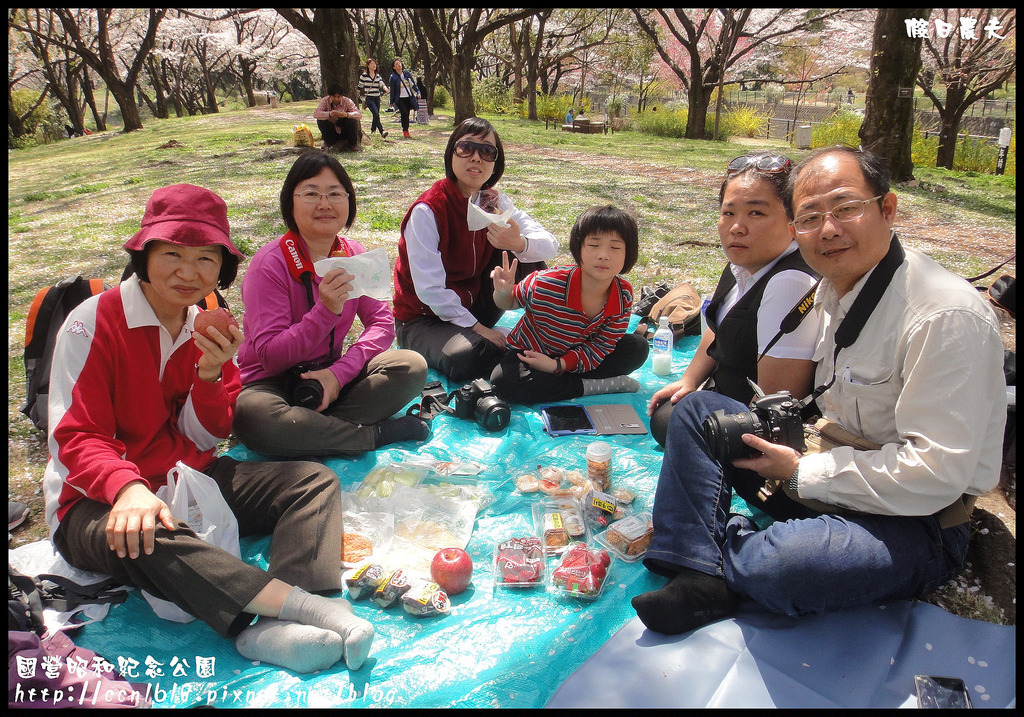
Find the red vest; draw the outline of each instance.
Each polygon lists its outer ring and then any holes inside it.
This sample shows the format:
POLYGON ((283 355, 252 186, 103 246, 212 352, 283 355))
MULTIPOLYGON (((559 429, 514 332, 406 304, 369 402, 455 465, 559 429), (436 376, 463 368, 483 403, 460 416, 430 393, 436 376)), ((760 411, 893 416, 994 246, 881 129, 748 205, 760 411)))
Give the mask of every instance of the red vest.
POLYGON ((445 286, 458 294, 463 306, 470 310, 480 291, 483 272, 493 254, 493 246, 488 242, 486 229, 470 232, 467 223, 468 198, 464 197, 454 181, 446 178, 437 182, 414 203, 403 220, 394 273, 394 288, 393 310, 396 320, 405 322, 421 316, 434 316, 433 311, 418 299, 413 283, 405 237, 405 230, 413 207, 420 203, 426 204, 433 211, 439 235, 438 247, 446 273, 445 286))

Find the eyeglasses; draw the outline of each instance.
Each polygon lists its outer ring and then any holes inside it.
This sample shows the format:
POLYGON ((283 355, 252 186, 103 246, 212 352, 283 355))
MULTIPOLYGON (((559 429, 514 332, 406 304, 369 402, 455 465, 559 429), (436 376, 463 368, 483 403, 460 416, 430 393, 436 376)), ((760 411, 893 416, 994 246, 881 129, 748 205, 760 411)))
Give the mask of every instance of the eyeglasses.
POLYGON ((323 193, 312 190, 306 190, 301 192, 297 192, 293 195, 304 203, 313 205, 319 203, 322 198, 326 198, 330 204, 340 204, 346 202, 349 196, 348 192, 336 190, 328 193, 323 193))
POLYGON ((835 206, 830 211, 822 212, 812 212, 797 217, 789 223, 797 233, 804 234, 814 232, 821 229, 825 217, 831 215, 835 221, 844 223, 859 219, 864 213, 866 204, 880 199, 883 195, 879 195, 868 199, 846 201, 835 206))
POLYGON ((474 142, 469 140, 459 140, 455 145, 455 154, 461 158, 470 158, 477 151, 481 159, 486 162, 495 162, 499 151, 496 146, 490 144, 474 142))
POLYGON ((734 158, 727 166, 727 173, 731 175, 745 170, 751 168, 768 173, 776 173, 784 171, 790 167, 792 163, 789 158, 781 155, 745 155, 734 158))

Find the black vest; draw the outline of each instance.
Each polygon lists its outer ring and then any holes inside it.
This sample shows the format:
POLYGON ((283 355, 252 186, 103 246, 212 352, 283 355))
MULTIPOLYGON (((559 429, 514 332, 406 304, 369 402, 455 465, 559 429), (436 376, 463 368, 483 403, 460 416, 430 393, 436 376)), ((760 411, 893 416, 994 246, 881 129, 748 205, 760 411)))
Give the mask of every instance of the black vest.
POLYGON ((817 274, 807 265, 798 249, 783 257, 764 275, 760 278, 728 312, 719 327, 715 323, 715 318, 725 298, 737 281, 728 264, 724 269, 705 315, 709 327, 715 334, 715 339, 708 348, 708 354, 718 365, 711 375, 714 391, 748 404, 754 394, 746 378, 756 381, 758 349, 757 338, 757 316, 765 288, 772 277, 785 270, 798 270, 817 278, 817 274))

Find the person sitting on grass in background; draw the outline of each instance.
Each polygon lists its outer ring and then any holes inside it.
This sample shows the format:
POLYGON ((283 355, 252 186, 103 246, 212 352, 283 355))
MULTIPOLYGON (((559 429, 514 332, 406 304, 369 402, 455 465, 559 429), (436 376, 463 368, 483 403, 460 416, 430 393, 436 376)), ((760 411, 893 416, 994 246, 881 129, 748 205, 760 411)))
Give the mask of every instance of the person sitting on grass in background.
POLYGON ((362 132, 360 124, 361 115, 355 102, 343 95, 343 89, 339 83, 331 83, 327 89, 327 96, 323 97, 313 113, 324 141, 323 150, 356 151, 360 145, 362 132))
POLYGON ((788 225, 793 216, 783 197, 792 162, 786 156, 757 153, 733 158, 720 188, 718 229, 721 246, 728 260, 706 312, 707 327, 693 358, 680 379, 656 391, 649 403, 651 434, 659 445, 664 446, 670 415, 680 398, 699 389, 712 390, 747 404, 755 394, 747 379, 754 381, 767 395, 786 390, 799 400, 811 392, 814 367, 812 359, 818 328, 810 317, 769 347, 778 332, 781 321, 815 283, 816 275, 802 258, 788 225))
POLYGON ((645 338, 633 333, 626 333, 630 320, 633 287, 620 275, 630 271, 638 256, 638 229, 635 220, 622 210, 610 205, 590 208, 579 217, 570 232, 569 249, 577 265, 537 271, 515 284, 517 259, 509 265, 507 252, 503 252, 501 265, 492 270, 494 304, 504 310, 523 308, 525 313, 507 337, 508 353, 491 374, 491 381, 499 395, 512 402, 524 404, 571 399, 589 395, 639 391, 640 383, 626 375, 643 365, 650 349, 645 338))
POLYGON ((394 318, 387 302, 363 295, 350 298, 353 276, 339 267, 317 277, 313 264, 330 256, 356 256, 367 250, 359 243, 338 234, 352 225, 356 215, 356 195, 351 179, 335 157, 319 152, 308 152, 294 161, 281 190, 280 207, 289 232, 258 250, 251 261, 242 284, 246 338, 239 351, 238 362, 244 387, 239 397, 234 424, 235 435, 249 448, 267 455, 296 457, 362 453, 398 441, 427 439, 430 425, 416 416, 391 417, 419 395, 426 381, 427 364, 416 351, 390 348, 395 336, 394 318), (358 318, 361 333, 346 347, 346 338, 358 318), (310 399, 298 389, 313 389, 310 399))
POLYGON ((119 285, 80 304, 69 315, 57 335, 50 382, 48 461, 43 478, 47 521, 55 549, 74 567, 106 574, 170 602, 206 623, 223 637, 235 637, 240 654, 303 673, 329 668, 344 657, 349 669, 358 669, 367 657, 375 633, 372 624, 354 615, 347 600, 314 595, 341 591, 342 506, 339 479, 329 468, 314 462, 240 462, 228 456, 215 457, 217 445, 228 438, 240 381, 233 357, 244 336, 235 326, 226 335, 211 327, 208 337, 193 331, 198 302, 216 288, 225 289, 234 281, 241 253, 230 240, 227 208, 222 198, 202 187, 182 184, 157 189, 148 202, 140 231, 125 243, 135 273, 119 285), (169 472, 179 461, 213 479, 238 522, 239 536, 273 533, 266 572, 197 537, 183 515, 174 516, 161 495, 169 472))

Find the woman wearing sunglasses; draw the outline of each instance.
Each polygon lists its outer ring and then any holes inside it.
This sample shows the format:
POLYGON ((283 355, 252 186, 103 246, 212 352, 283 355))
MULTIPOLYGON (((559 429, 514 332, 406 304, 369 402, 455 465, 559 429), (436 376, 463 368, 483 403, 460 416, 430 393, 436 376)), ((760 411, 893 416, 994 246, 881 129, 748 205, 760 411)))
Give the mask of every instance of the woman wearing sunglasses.
POLYGON ((415 201, 402 222, 394 275, 395 292, 393 305, 399 346, 419 352, 429 365, 455 382, 488 376, 505 354, 505 335, 493 327, 504 312, 494 304, 490 271, 500 263, 502 251, 510 251, 519 262, 517 280, 540 268, 558 252, 555 237, 494 187, 504 173, 505 157, 500 137, 488 121, 474 117, 464 120, 450 136, 445 153, 446 175, 415 201), (507 221, 489 222, 487 214, 509 215, 507 221))
POLYGON ((817 277, 802 259, 788 225, 793 211, 782 199, 792 162, 785 156, 758 153, 735 158, 730 162, 719 195, 720 208, 718 226, 721 245, 729 262, 723 271, 710 304, 705 307, 706 330, 692 360, 681 379, 656 391, 649 404, 652 437, 663 447, 669 420, 674 406, 684 396, 702 387, 747 403, 755 395, 747 379, 756 382, 768 394, 784 390, 801 399, 812 390, 814 363, 811 359, 817 338, 817 323, 809 319, 771 345, 761 360, 757 360, 777 335, 781 321, 815 283, 817 277))

